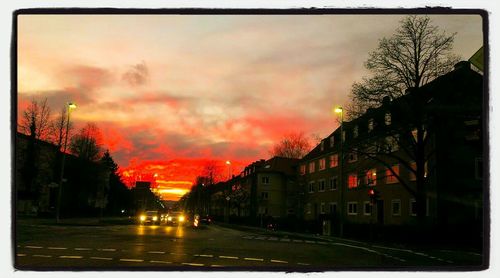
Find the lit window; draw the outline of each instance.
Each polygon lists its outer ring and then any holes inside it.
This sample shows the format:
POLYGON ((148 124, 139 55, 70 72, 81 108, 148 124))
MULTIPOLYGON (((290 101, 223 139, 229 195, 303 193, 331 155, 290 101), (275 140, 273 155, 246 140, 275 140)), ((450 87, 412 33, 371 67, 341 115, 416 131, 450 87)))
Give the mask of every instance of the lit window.
POLYGON ((353 149, 353 151, 348 154, 348 161, 349 163, 356 162, 358 160, 357 149, 353 149))
POLYGON ((270 177, 262 177, 262 184, 269 184, 270 183, 269 178, 270 177))
POLYGON ((330 155, 330 168, 337 167, 339 162, 339 159, 338 154, 333 154, 335 155, 330 155))
POLYGON ((321 214, 325 214, 326 213, 325 208, 325 203, 320 203, 320 212, 321 214))
POLYGON ((386 170, 386 182, 387 184, 396 183, 398 182, 396 175, 399 175, 399 165, 397 164, 391 167, 392 171, 389 169, 386 170), (393 173, 393 172, 396 174, 395 176, 393 173))
POLYGON ((377 181, 377 174, 376 169, 371 169, 366 172, 366 184, 369 186, 375 186, 377 181))
POLYGON ((391 118, 391 114, 390 112, 386 112, 385 115, 385 125, 391 125, 392 120, 391 118))
POLYGON ((319 160, 319 170, 324 170, 326 167, 326 160, 327 159, 323 158, 319 160))
POLYGON ((315 172, 315 162, 310 162, 309 165, 309 173, 311 173, 315 172))
POLYGON ((414 199, 410 199, 409 204, 409 212, 410 216, 416 216, 417 214, 417 207, 416 200, 414 199))
POLYGON ((401 202, 398 198, 398 200, 392 200, 391 205, 392 205, 391 207, 392 215, 397 216, 401 215, 401 202))
POLYGON ((368 122, 368 132, 371 132, 373 130, 374 126, 374 121, 373 119, 369 119, 368 122))
POLYGON ((337 188, 337 177, 334 177, 330 178, 330 190, 336 190, 337 188))
MULTIPOLYGON (((412 162, 411 161, 410 166, 412 170, 409 170, 409 180, 412 181, 416 181, 416 174, 417 167, 416 162, 412 162)), ((428 175, 428 164, 429 163, 425 162, 424 167, 424 177, 425 179, 428 175)))
POLYGON ((357 215, 357 202, 348 202, 348 215, 357 215))
POLYGON ((358 185, 358 178, 356 174, 349 174, 348 177, 348 188, 356 188, 358 185))
POLYGON ((309 183, 309 193, 313 193, 314 191, 314 181, 313 181, 309 183))
POLYGON ((319 187, 318 191, 325 191, 325 182, 326 184, 325 180, 321 180, 317 183, 319 183, 319 187))
POLYGON ((358 137, 358 126, 356 125, 353 129, 353 137, 356 138, 358 137))
POLYGON ((306 165, 300 165, 300 173, 301 175, 305 175, 306 171, 306 165))
POLYGON ((372 207, 371 203, 367 201, 368 202, 364 202, 364 215, 371 215, 372 207))
POLYGON ((329 138, 330 146, 331 147, 333 147, 335 142, 334 135, 333 135, 329 138))

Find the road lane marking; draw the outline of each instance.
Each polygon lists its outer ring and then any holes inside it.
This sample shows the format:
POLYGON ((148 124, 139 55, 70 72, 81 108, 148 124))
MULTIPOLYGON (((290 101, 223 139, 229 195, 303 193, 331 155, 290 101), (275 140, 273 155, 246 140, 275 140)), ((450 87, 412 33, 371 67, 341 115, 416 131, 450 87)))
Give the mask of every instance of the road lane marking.
POLYGON ((38 246, 33 246, 27 245, 29 246, 25 246, 25 248, 34 249, 41 249, 44 247, 38 246))
POLYGON ((207 254, 196 254, 192 256, 201 257, 211 257, 209 258, 213 257, 213 255, 207 254))
POLYGON ((275 241, 276 241, 279 239, 275 237, 271 237, 269 238, 268 239, 268 240, 275 241))
POLYGON ((166 264, 170 264, 173 262, 165 261, 151 260, 150 263, 157 263, 166 264))
POLYGON ((311 264, 298 262, 297 264, 300 265, 309 265, 311 264))
POLYGON ((81 251, 89 251, 93 249, 89 248, 74 248, 74 250, 81 251))
POLYGON ((302 243, 304 241, 302 240, 298 240, 294 239, 293 242, 298 242, 302 243))
POLYGON ((263 261, 263 259, 261 258, 244 258, 244 260, 253 261, 263 261))
POLYGON ((204 266, 204 264, 192 263, 182 263, 183 265, 196 266, 204 266))
POLYGON ((188 255, 185 253, 174 253, 172 252, 169 254, 174 255, 188 255))
POLYGON ((309 243, 317 243, 315 241, 311 241, 307 240, 304 242, 309 243))
POLYGON ((155 254, 165 254, 165 252, 161 251, 148 251, 148 253, 155 254))
POLYGON ((70 259, 81 259, 84 257, 80 256, 59 256, 59 258, 70 259))
POLYGON ((260 236, 258 237, 253 238, 255 239, 260 240, 264 240, 268 237, 260 236))
POLYGON ((28 255, 22 253, 18 253, 17 256, 19 257, 23 257, 28 255))
POLYGON ((130 259, 127 258, 123 259, 119 259, 120 261, 129 262, 142 262, 145 260, 139 259, 130 259))
POLYGON ((68 248, 62 247, 47 247, 47 249, 54 250, 65 250, 68 248))
POLYGON ((224 267, 221 265, 210 265, 210 267, 224 267))
POLYGON ((117 250, 115 249, 113 249, 109 248, 107 249, 98 249, 98 251, 113 252, 117 250))
POLYGON ((285 261, 279 260, 275 260, 271 259, 270 261, 274 263, 285 263, 285 264, 289 262, 285 261))
POLYGON ((219 258, 226 259, 239 259, 239 257, 231 256, 219 256, 219 258))
POLYGON ((113 258, 105 257, 90 257, 90 259, 101 260, 113 260, 113 258))
POLYGON ((45 255, 35 254, 31 256, 36 257, 50 258, 53 256, 49 255, 45 255))
POLYGON ((284 238, 282 239, 281 240, 281 241, 288 242, 290 242, 290 239, 284 238))

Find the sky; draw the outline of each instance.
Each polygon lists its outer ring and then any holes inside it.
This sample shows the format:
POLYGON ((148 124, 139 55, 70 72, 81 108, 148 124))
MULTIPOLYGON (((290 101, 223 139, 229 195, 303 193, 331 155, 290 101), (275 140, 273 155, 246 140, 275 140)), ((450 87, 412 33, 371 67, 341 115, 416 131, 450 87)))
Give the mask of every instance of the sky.
MULTIPOLYGON (((154 180, 166 199, 176 200, 189 189, 192 183, 208 163, 219 163, 223 175, 238 174, 244 166, 256 160, 270 158, 269 151, 274 143, 290 132, 301 132, 311 137, 325 137, 337 127, 337 120, 330 110, 337 105, 347 105, 352 84, 368 74, 363 65, 370 51, 375 50, 379 39, 391 36, 404 15, 21 15, 18 19, 18 111, 25 109, 30 100, 46 98, 55 116, 67 102, 75 102, 79 107, 70 114, 76 129, 93 122, 102 132, 103 144, 118 164, 125 180, 130 183, 136 180, 154 180)), ((476 15, 432 15, 432 23, 448 33, 456 33, 454 52, 466 60, 483 45, 482 18, 476 15)))

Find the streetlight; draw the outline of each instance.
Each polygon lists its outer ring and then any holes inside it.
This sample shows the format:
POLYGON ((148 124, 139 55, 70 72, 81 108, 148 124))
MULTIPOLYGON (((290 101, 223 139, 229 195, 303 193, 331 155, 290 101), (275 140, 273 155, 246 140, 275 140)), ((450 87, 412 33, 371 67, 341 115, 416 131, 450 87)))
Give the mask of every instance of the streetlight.
POLYGON ((227 166, 228 164, 228 180, 232 179, 231 178, 231 163, 228 159, 225 163, 226 163, 227 166))
POLYGON ((59 223, 60 221, 60 209, 61 205, 62 189, 63 182, 64 178, 63 179, 64 174, 65 160, 67 145, 69 126, 71 110, 76 108, 77 107, 75 103, 69 102, 68 104, 67 102, 68 109, 65 135, 65 139, 63 149, 62 155, 61 168, 59 184, 57 201, 56 214, 56 222, 59 223))
POLYGON ((334 112, 337 114, 340 114, 340 154, 339 169, 340 189, 339 193, 340 195, 339 226, 339 234, 342 238, 343 234, 344 216, 344 195, 343 172, 343 143, 344 139, 343 130, 343 108, 340 106, 334 108, 334 112))

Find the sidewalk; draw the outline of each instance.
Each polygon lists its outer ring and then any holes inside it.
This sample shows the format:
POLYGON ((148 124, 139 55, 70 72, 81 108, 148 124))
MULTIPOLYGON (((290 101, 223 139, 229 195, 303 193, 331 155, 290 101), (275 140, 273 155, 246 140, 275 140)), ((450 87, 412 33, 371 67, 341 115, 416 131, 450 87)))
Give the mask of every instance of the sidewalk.
POLYGON ((115 225, 119 225, 134 224, 134 219, 127 217, 101 217, 103 218, 95 217, 69 218, 60 219, 59 223, 56 222, 56 219, 52 218, 40 218, 34 217, 18 216, 15 221, 19 224, 25 224, 48 225, 52 225, 75 226, 94 226, 115 225))

